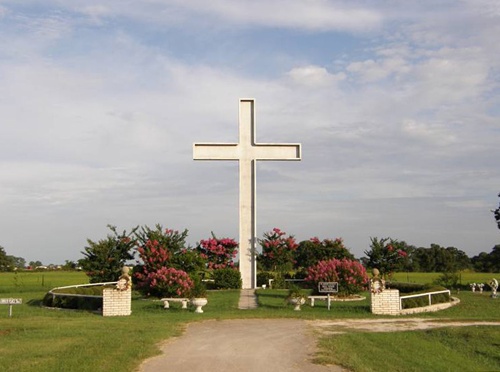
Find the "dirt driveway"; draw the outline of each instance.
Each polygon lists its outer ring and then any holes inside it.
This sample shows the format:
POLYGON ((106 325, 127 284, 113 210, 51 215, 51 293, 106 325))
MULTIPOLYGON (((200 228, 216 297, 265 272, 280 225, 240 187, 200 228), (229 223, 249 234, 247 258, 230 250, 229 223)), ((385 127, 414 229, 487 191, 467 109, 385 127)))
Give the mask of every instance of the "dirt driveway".
POLYGON ((324 371, 343 371, 339 366, 321 366, 312 364, 311 360, 316 350, 316 334, 330 334, 343 333, 352 330, 375 332, 391 332, 453 326, 489 325, 500 326, 500 322, 461 322, 442 320, 396 318, 394 319, 365 319, 353 320, 347 319, 331 321, 320 320, 316 321, 309 321, 289 319, 254 319, 217 321, 213 320, 189 324, 185 333, 180 337, 168 340, 161 347, 162 355, 146 360, 140 367, 139 372, 183 371, 226 372, 226 371, 263 372, 270 371, 274 372, 303 371, 319 372, 324 371))

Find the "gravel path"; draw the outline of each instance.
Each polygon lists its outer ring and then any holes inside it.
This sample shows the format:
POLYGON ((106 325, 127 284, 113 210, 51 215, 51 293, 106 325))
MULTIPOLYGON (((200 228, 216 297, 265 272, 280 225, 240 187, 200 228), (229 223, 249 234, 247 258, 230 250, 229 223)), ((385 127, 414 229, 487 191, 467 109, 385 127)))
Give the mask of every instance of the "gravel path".
POLYGON ((432 328, 483 325, 500 326, 500 322, 461 322, 443 319, 397 318, 385 319, 362 319, 318 320, 312 321, 288 319, 211 320, 189 324, 185 333, 180 337, 168 340, 161 347, 162 355, 146 360, 140 367, 139 372, 185 371, 224 372, 242 371, 247 372, 273 372, 306 371, 316 372, 329 371, 344 371, 338 366, 321 366, 312 364, 311 360, 316 350, 316 340, 318 334, 329 335, 343 333, 354 330, 368 332, 391 332, 428 329, 432 328))
POLYGON ((186 331, 181 337, 170 340, 161 346, 162 355, 146 360, 140 367, 141 372, 177 371, 232 372, 238 371, 249 372, 263 372, 267 371, 278 372, 303 371, 319 372, 324 371, 342 371, 342 369, 334 366, 328 367, 313 365, 310 361, 315 350, 315 340, 310 329, 305 321, 301 320, 277 319, 271 320, 252 319, 248 320, 228 320, 220 321, 212 320, 189 324, 186 331))

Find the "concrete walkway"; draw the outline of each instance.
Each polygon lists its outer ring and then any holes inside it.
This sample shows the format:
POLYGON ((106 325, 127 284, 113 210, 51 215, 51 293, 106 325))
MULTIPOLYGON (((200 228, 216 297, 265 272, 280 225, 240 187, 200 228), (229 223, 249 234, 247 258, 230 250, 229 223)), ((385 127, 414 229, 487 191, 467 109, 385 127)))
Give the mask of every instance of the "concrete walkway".
POLYGON ((339 366, 321 366, 313 364, 311 360, 316 350, 316 343, 311 329, 306 321, 293 319, 239 319, 234 320, 210 320, 189 324, 185 333, 180 337, 168 340, 160 347, 162 354, 156 357, 146 360, 139 368, 140 372, 184 371, 201 372, 233 372, 237 371, 248 372, 293 372, 306 371, 310 372, 343 371, 339 366))
POLYGON ((243 310, 252 309, 256 309, 258 306, 256 293, 255 295, 255 289, 242 289, 240 292, 240 297, 239 301, 238 308, 243 310))

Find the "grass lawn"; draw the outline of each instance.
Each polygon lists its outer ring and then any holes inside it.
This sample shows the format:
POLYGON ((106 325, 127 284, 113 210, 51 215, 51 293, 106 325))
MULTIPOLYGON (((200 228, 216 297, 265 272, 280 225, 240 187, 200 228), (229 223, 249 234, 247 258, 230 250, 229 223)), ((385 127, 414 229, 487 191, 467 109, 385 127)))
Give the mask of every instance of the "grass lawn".
MULTIPOLYGON (((298 318, 302 319, 379 318, 369 312, 369 294, 366 300, 358 302, 333 302, 330 312, 323 301, 317 302, 315 307, 304 306, 301 312, 294 312, 291 306, 285 304, 286 291, 274 290, 258 290, 260 308, 250 311, 237 310, 239 291, 210 291, 208 295, 209 302, 203 315, 180 309, 180 304, 172 304, 172 309, 164 310, 161 302, 134 296, 132 303, 132 315, 128 317, 104 317, 88 312, 43 309, 38 305, 47 291, 53 287, 88 283, 84 273, 73 272, 0 273, 0 298, 14 297, 23 299, 23 304, 13 306, 13 318, 8 318, 8 306, 0 305, 0 366, 7 371, 104 371, 113 370, 134 371, 143 359, 160 353, 156 343, 182 333, 186 323, 209 319, 254 318, 298 318)), ((320 353, 317 358, 318 362, 342 364, 355 371, 372 370, 430 370, 429 365, 439 366, 435 370, 465 370, 499 370, 500 327, 468 327, 463 329, 447 328, 439 330, 382 334, 354 333, 324 337, 320 338, 320 353), (389 357, 378 357, 379 361, 373 362, 373 355, 380 355, 389 350, 389 357), (423 358, 421 354, 427 350, 432 351, 423 358), (428 359, 430 364, 424 364, 422 359, 428 359), (391 365, 385 365, 388 359, 391 365)), ((487 292, 482 294, 463 291, 459 296, 462 304, 437 313, 414 315, 420 317, 472 320, 491 320, 500 321, 500 299, 492 300, 487 292)))

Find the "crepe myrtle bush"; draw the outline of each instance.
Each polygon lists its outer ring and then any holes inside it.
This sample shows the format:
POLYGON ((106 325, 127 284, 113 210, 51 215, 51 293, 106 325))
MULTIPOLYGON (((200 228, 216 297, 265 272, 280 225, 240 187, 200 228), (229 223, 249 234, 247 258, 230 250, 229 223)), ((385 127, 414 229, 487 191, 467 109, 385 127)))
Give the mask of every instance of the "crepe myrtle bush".
POLYGON ((176 230, 169 229, 165 229, 160 225, 156 225, 156 229, 151 229, 147 227, 143 227, 137 235, 137 250, 140 260, 134 270, 133 276, 137 287, 143 294, 161 297, 186 297, 194 285, 193 279, 189 275, 188 270, 193 274, 203 265, 196 253, 184 247, 187 234, 187 230, 180 232, 176 230))
POLYGON ((145 294, 158 297, 188 297, 194 285, 194 281, 185 271, 176 269, 171 267, 162 267, 158 269, 150 272, 141 272, 137 273, 138 283, 137 288, 145 294))
POLYGON ((336 259, 321 261, 307 269, 308 274, 305 280, 310 286, 317 290, 319 282, 338 282, 339 295, 350 295, 358 293, 364 290, 368 282, 368 278, 365 267, 358 261, 345 258, 340 260, 336 259))
POLYGON ((238 244, 234 239, 228 238, 217 238, 213 232, 211 232, 212 237, 206 240, 201 240, 197 247, 197 251, 199 252, 201 257, 207 261, 207 268, 210 270, 214 270, 228 268, 234 268, 235 266, 233 259, 235 258, 238 252, 238 244))
POLYGON ((272 231, 263 234, 263 239, 259 239, 258 241, 262 248, 262 253, 260 259, 260 263, 263 269, 270 271, 274 271, 282 273, 292 270, 295 263, 295 251, 299 248, 294 236, 288 234, 278 228, 273 228, 272 231))

